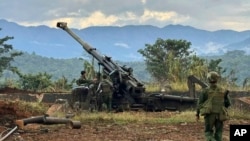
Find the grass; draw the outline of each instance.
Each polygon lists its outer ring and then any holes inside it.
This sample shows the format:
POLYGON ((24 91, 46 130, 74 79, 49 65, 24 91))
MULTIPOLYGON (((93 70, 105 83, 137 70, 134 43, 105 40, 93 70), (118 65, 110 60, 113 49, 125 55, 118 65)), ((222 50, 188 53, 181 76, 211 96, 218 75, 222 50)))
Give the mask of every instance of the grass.
MULTIPOLYGON (((162 90, 163 89, 171 91, 175 91, 184 92, 188 91, 188 89, 187 82, 175 82, 177 83, 172 83, 168 85, 170 86, 161 86, 161 84, 159 83, 150 83, 145 85, 146 91, 149 92, 158 92, 162 90)), ((226 84, 220 84, 221 86, 225 86, 225 88, 230 90, 231 91, 248 91, 250 90, 250 86, 247 87, 243 89, 241 86, 229 86, 226 84)), ((198 84, 194 85, 196 86, 196 91, 198 91, 202 89, 198 84)))
MULTIPOLYGON (((115 113, 97 112, 92 113, 88 112, 85 112, 79 113, 72 119, 80 121, 83 123, 90 122, 115 123, 116 124, 124 124, 133 123, 144 124, 142 123, 151 124, 162 124, 160 123, 169 124, 174 124, 190 122, 195 122, 195 113, 194 111, 178 112, 166 112, 168 111, 160 112, 146 112, 142 111, 138 112, 133 111, 130 111, 126 112, 115 113)), ((59 113, 55 116, 65 116, 61 113, 59 113)))
POLYGON ((23 111, 27 111, 31 113, 32 115, 43 114, 47 112, 45 111, 49 108, 48 107, 41 103, 37 102, 30 102, 20 101, 17 103, 15 104, 18 104, 19 110, 23 111))
MULTIPOLYGON (((84 123, 85 122, 96 122, 113 123, 118 124, 137 123, 158 124, 165 123, 163 124, 168 124, 189 123, 196 122, 195 119, 195 111, 175 112, 166 112, 168 111, 160 112, 141 112, 143 111, 135 112, 132 111, 128 112, 115 113, 97 112, 89 113, 91 112, 85 112, 77 113, 77 114, 74 118, 74 120, 78 120, 84 123)), ((46 113, 46 110, 49 108, 42 103, 36 102, 28 102, 20 101, 19 103, 18 101, 18 106, 21 111, 28 111, 32 113, 34 115, 46 113)), ((229 114, 231 119, 240 120, 240 119, 245 120, 250 120, 250 112, 246 110, 240 109, 236 107, 233 107, 229 108, 229 114)), ((57 112, 52 115, 58 117, 65 117, 65 113, 59 112, 57 112)), ((201 116, 201 121, 203 121, 203 119, 201 116)))
MULTIPOLYGON (((193 109, 192 111, 176 112, 165 111, 161 112, 156 112, 134 111, 129 111, 117 113, 95 112, 90 112, 86 111, 82 112, 78 112, 73 119, 74 120, 81 121, 81 123, 91 123, 96 124, 94 123, 103 124, 113 124, 124 125, 132 123, 135 124, 178 124, 195 123, 196 119, 195 115, 196 113, 193 109)), ((33 102, 20 102, 19 101, 18 106, 21 111, 28 111, 33 114, 31 115, 36 115, 45 113, 48 108, 48 107, 42 104, 43 103, 33 102)), ((246 110, 241 109, 234 107, 230 107, 229 110, 230 119, 233 120, 250 120, 250 112, 246 110)), ((50 116, 56 117, 60 117, 64 118, 65 117, 65 113, 58 111, 51 115, 50 116)), ((200 122, 204 122, 203 117, 200 117, 200 122)))
POLYGON ((246 110, 233 107, 229 109, 229 114, 231 119, 237 119, 250 120, 250 111, 246 110))
MULTIPOLYGON (((170 112, 166 111, 162 112, 147 112, 141 111, 137 112, 133 111, 129 111, 127 112, 114 113, 98 112, 92 112, 94 113, 88 112, 82 112, 77 114, 73 119, 74 120, 80 121, 83 123, 104 123, 102 124, 111 123, 118 124, 122 125, 131 123, 142 124, 171 124, 194 123, 196 122, 195 111, 175 112, 170 112)), ((250 120, 250 112, 237 109, 233 108, 230 108, 229 111, 230 119, 241 120, 250 120)), ((64 114, 59 112, 56 116, 62 117, 65 116, 64 114)), ((202 115, 200 118, 200 122, 204 122, 202 115)))
MULTIPOLYGON (((162 90, 163 89, 165 89, 167 91, 175 91, 184 92, 188 91, 188 87, 186 81, 185 83, 181 82, 175 82, 177 83, 172 83, 168 86, 162 86, 158 83, 149 84, 145 85, 146 91, 149 92, 158 92, 162 90)), ((198 84, 196 88, 198 90, 200 90, 201 88, 198 84)))

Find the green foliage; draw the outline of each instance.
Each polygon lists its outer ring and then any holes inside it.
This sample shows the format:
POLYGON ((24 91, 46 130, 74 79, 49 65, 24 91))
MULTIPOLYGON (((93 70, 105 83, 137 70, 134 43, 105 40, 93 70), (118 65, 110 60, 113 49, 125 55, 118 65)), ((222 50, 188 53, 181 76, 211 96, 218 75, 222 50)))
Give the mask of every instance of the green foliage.
POLYGON ((250 79, 249 78, 245 78, 243 82, 243 90, 247 91, 250 86, 250 79))
POLYGON ((38 74, 24 74, 20 73, 17 69, 13 68, 13 72, 14 72, 20 77, 19 80, 19 84, 22 89, 26 90, 37 91, 41 91, 41 90, 45 91, 51 89, 52 84, 51 77, 53 77, 45 72, 43 73, 39 72, 38 74))
MULTIPOLYGON (((217 67, 226 68, 220 70, 226 70, 226 72, 222 73, 223 80, 225 85, 230 87, 234 85, 241 86, 246 90, 250 90, 250 85, 249 81, 250 75, 249 71, 250 61, 250 55, 244 54, 244 51, 232 51, 220 56, 216 56, 202 57, 194 55, 190 55, 188 61, 189 67, 185 65, 186 70, 181 73, 185 74, 181 83, 186 84, 185 75, 194 75, 203 81, 206 81, 206 75, 208 71, 209 62, 213 61, 217 62, 216 60, 220 59, 223 60, 219 63, 217 67), (231 85, 231 82, 236 83, 231 85)), ((77 58, 67 59, 58 59, 43 57, 33 54, 23 53, 23 55, 15 57, 13 62, 11 62, 11 66, 17 67, 22 73, 27 74, 31 73, 36 74, 40 72, 45 72, 48 74, 52 75, 51 81, 57 81, 58 79, 62 79, 62 76, 68 80, 69 85, 76 79, 80 77, 80 71, 83 70, 83 61, 77 58)), ((145 83, 152 83, 156 81, 146 69, 147 65, 146 62, 141 61, 133 62, 125 62, 117 61, 118 64, 122 66, 125 65, 133 68, 133 73, 136 78, 141 81, 145 83)), ((15 81, 19 78, 17 76, 5 71, 3 76, 5 77, 0 79, 6 81, 6 78, 8 78, 8 83, 16 87, 15 81)), ((164 82, 160 84, 171 85, 176 84, 172 82, 168 84, 164 82)), ((177 62, 176 65, 172 62, 172 66, 179 66, 177 62)), ((170 78, 176 78, 174 75, 170 78)), ((172 70, 172 72, 179 73, 172 70)), ((57 88, 53 84, 53 87, 57 88)), ((178 85, 179 82, 176 83, 178 85)), ((97 66, 94 67, 97 68, 97 66)))
POLYGON ((74 80, 70 82, 72 83, 68 84, 68 81, 65 76, 61 76, 63 77, 59 79, 54 82, 53 82, 52 86, 53 84, 53 91, 59 92, 60 91, 67 91, 71 89, 74 82, 74 80))
POLYGON ((85 59, 84 64, 84 69, 86 72, 86 78, 89 80, 94 78, 95 76, 95 72, 93 64, 94 65, 93 63, 91 64, 87 61, 85 59))
POLYGON ((18 56, 22 54, 21 52, 13 51, 13 49, 12 45, 8 44, 6 44, 7 41, 15 38, 13 37, 5 36, 7 37, 1 38, 0 39, 0 75, 1 77, 3 72, 6 68, 7 69, 11 67, 10 64, 10 62, 14 60, 14 57, 18 56))
POLYGON ((248 55, 243 51, 237 50, 233 50, 235 51, 229 51, 223 55, 219 56, 210 56, 205 58, 208 60, 216 59, 220 59, 222 60, 220 64, 221 67, 226 68, 224 73, 222 73, 222 77, 224 78, 226 83, 224 83, 228 85, 228 87, 241 86, 246 88, 247 86, 247 81, 244 82, 245 79, 246 81, 250 76, 249 69, 248 69, 250 65, 250 55, 248 55))
POLYGON ((52 75, 52 80, 56 80, 61 79, 62 76, 64 76, 70 81, 79 77, 80 76, 80 72, 83 68, 83 61, 78 59, 79 58, 65 59, 59 59, 43 57, 38 55, 33 54, 23 53, 23 55, 21 56, 16 57, 12 63, 12 65, 16 67, 22 72, 25 74, 31 73, 34 74, 41 72, 46 72, 51 75, 52 75))
MULTIPOLYGON (((203 58, 198 57, 191 51, 189 51, 191 43, 184 40, 174 40, 166 39, 168 40, 159 39, 152 45, 146 44, 146 47, 137 51, 145 57, 146 67, 150 74, 162 85, 168 84, 168 86, 178 86, 173 84, 181 84, 186 83, 189 75, 194 75, 202 81, 206 81, 206 76, 209 71, 215 71, 222 75, 228 70, 221 66, 222 60, 221 58, 210 59, 209 61, 203 58)), ((237 80, 236 73, 233 69, 228 76, 224 76, 221 83, 227 84, 231 87, 237 87, 236 82, 237 80)), ((160 87, 165 87, 164 85, 160 87)))
POLYGON ((189 71, 188 69, 189 73, 187 74, 192 75, 194 75, 200 79, 200 80, 205 81, 206 81, 206 75, 208 71, 208 69, 207 64, 205 59, 195 56, 197 55, 192 55, 194 56, 191 56, 191 61, 190 59, 191 63, 190 61, 189 71))
POLYGON ((159 38, 153 45, 148 44, 144 45, 147 46, 143 49, 138 50, 138 52, 142 54, 145 58, 147 69, 152 76, 158 81, 163 82, 168 81, 172 82, 181 81, 183 77, 183 76, 187 70, 185 66, 189 63, 188 60, 189 55, 193 52, 189 51, 191 43, 184 40, 173 40, 169 39, 165 40, 159 38))
MULTIPOLYGON (((146 46, 144 49, 140 49, 138 52, 142 54, 145 58, 146 64, 147 69, 152 76, 159 82, 162 84, 165 83, 169 83, 169 85, 175 83, 179 84, 178 83, 182 84, 182 83, 187 81, 187 77, 190 75, 194 75, 201 79, 201 80, 205 80, 207 72, 208 72, 208 65, 206 62, 206 60, 199 57, 194 54, 193 53, 190 49, 191 43, 185 40, 173 40, 167 39, 168 40, 159 39, 152 45, 146 44, 146 46)), ((212 67, 218 67, 218 63, 217 64, 213 64, 214 66, 212 67)))
POLYGON ((224 69, 220 66, 219 65, 222 61, 222 59, 218 58, 220 59, 214 59, 216 60, 212 59, 210 61, 208 67, 209 71, 215 71, 220 74, 224 73, 226 70, 227 69, 224 69))

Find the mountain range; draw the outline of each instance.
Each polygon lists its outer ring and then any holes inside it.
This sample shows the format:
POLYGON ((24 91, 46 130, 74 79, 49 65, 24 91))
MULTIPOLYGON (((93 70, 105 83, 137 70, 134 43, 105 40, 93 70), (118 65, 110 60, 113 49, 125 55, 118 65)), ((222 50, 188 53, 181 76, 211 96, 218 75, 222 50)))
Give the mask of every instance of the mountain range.
MULTIPOLYGON (((138 50, 144 48, 146 44, 154 44, 157 38, 168 39, 186 40, 192 43, 191 48, 198 55, 202 56, 221 55, 232 50, 243 50, 248 54, 250 54, 250 30, 242 31, 241 32, 230 30, 225 30, 209 31, 188 26, 178 25, 168 25, 161 28, 149 25, 129 25, 121 27, 113 26, 95 26, 82 29, 76 29, 72 28, 72 31, 78 35, 84 42, 88 43, 91 47, 96 48, 100 55, 106 55, 111 57, 115 60, 126 61, 139 61, 143 59, 142 55, 138 53, 138 50)), ((77 42, 64 31, 56 27, 52 28, 44 25, 38 26, 30 26, 28 27, 19 25, 18 23, 10 22, 0 18, 0 38, 7 36, 13 36, 14 40, 9 40, 8 44, 12 44, 14 49, 47 57, 62 59, 86 57, 87 53, 77 42)), ((67 26, 71 29, 70 25, 67 26)))

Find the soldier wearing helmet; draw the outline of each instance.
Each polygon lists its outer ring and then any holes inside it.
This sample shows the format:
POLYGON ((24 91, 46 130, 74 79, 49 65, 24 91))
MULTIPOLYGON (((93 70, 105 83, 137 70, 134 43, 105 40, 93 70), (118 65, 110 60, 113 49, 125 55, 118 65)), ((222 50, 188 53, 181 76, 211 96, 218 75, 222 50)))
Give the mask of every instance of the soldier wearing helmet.
POLYGON ((209 83, 208 87, 203 89, 201 93, 198 101, 196 118, 199 120, 200 113, 203 117, 204 115, 205 127, 205 137, 207 141, 221 141, 222 139, 223 126, 223 122, 228 119, 228 116, 227 109, 231 104, 231 102, 228 94, 229 92, 230 91, 224 89, 217 84, 220 78, 220 76, 217 72, 213 71, 207 74, 207 79, 209 83))
POLYGON ((97 94, 99 94, 99 104, 98 106, 100 111, 107 110, 109 113, 112 109, 112 102, 113 88, 113 84, 112 82, 108 80, 107 75, 104 74, 102 77, 102 81, 100 82, 96 91, 97 94))
POLYGON ((217 83, 217 82, 220 78, 220 76, 217 72, 213 71, 211 73, 210 71, 207 75, 207 78, 209 83, 217 83))

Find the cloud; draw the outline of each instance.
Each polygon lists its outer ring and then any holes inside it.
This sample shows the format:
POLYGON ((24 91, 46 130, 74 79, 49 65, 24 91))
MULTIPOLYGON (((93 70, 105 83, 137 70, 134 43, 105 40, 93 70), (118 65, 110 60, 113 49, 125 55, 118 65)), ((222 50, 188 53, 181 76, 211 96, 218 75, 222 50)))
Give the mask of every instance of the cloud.
POLYGON ((200 56, 201 53, 201 55, 214 54, 226 53, 227 51, 228 50, 224 48, 224 45, 215 43, 216 42, 209 42, 204 46, 206 47, 194 47, 194 50, 197 54, 198 52, 200 56))
POLYGON ((143 57, 141 55, 133 53, 129 53, 131 54, 127 54, 123 57, 128 58, 130 59, 128 60, 138 61, 139 60, 143 60, 143 57))
POLYGON ((125 43, 122 43, 118 42, 120 43, 115 43, 114 46, 116 46, 124 48, 132 48, 130 46, 125 43))
POLYGON ((247 46, 242 49, 247 53, 245 54, 250 54, 250 46, 247 46))
POLYGON ((0 10, 1 8, 0 16, 1 18, 27 26, 46 25, 51 27, 55 27, 56 22, 60 20, 64 20, 70 23, 74 28, 82 28, 90 26, 121 26, 135 24, 152 25, 162 27, 171 24, 178 24, 187 25, 202 29, 209 30, 229 29, 241 31, 250 29, 250 1, 244 0, 215 0, 205 1, 197 0, 189 1, 177 0, 173 1, 167 0, 156 1, 152 0, 141 0, 137 1, 133 0, 77 0, 55 0, 51 2, 47 0, 40 1, 34 0, 12 0, 8 1, 0 2, 0 10))
POLYGON ((162 22, 171 21, 175 23, 182 22, 189 19, 189 17, 182 16, 177 14, 176 12, 172 11, 150 11, 152 10, 145 9, 143 14, 140 18, 140 20, 142 23, 151 19, 153 19, 157 21, 162 22))
POLYGON ((36 41, 34 41, 36 40, 32 41, 29 43, 34 44, 40 46, 47 46, 60 47, 65 46, 65 45, 57 43, 53 43, 52 45, 52 43, 48 43, 36 41))
POLYGON ((94 26, 101 25, 111 25, 117 21, 119 19, 114 15, 106 15, 100 11, 96 11, 92 13, 89 17, 81 19, 80 22, 80 27, 94 26))
POLYGON ((143 4, 146 4, 147 0, 141 0, 142 5, 143 4))

